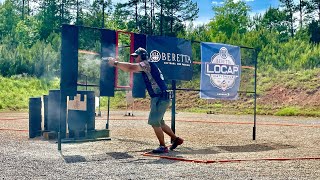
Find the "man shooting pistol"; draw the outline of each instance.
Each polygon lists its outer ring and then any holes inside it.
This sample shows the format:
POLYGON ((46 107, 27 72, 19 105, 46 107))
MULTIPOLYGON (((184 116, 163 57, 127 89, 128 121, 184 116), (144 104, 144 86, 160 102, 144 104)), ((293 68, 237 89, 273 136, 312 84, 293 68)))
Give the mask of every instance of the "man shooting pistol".
POLYGON ((170 136, 173 141, 172 145, 170 146, 170 150, 174 150, 177 146, 183 144, 183 139, 176 136, 170 127, 166 125, 163 119, 165 113, 170 103, 170 96, 162 73, 155 63, 148 61, 147 51, 143 48, 140 47, 133 53, 130 55, 135 58, 135 63, 119 62, 117 58, 107 57, 109 58, 103 58, 103 60, 107 60, 109 65, 116 67, 124 71, 129 72, 141 72, 148 92, 151 98, 150 107, 150 111, 148 120, 148 124, 152 126, 159 142, 160 146, 152 151, 154 153, 167 153, 169 148, 165 145, 164 134, 163 132, 170 136))

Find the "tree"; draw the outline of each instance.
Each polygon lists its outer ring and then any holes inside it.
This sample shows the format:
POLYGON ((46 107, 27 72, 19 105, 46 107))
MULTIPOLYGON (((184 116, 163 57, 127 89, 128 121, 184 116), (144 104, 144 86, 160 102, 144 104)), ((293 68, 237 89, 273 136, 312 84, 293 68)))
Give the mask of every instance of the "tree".
POLYGON ((319 21, 320 19, 320 0, 311 0, 310 7, 311 10, 317 11, 318 19, 319 21))
POLYGON ((165 35, 175 36, 186 28, 183 22, 188 21, 194 21, 198 16, 199 9, 197 5, 197 3, 195 3, 190 0, 161 0, 156 2, 158 7, 162 7, 162 14, 161 12, 156 14, 157 18, 161 20, 156 20, 156 22, 160 22, 162 24, 157 24, 157 28, 158 26, 161 33, 165 35))
POLYGON ((299 5, 298 3, 297 8, 299 12, 300 17, 299 19, 300 29, 304 28, 303 27, 304 22, 305 22, 309 21, 310 17, 310 15, 309 14, 313 11, 310 8, 311 5, 309 1, 305 0, 299 0, 299 5))
POLYGON ((225 33, 228 38, 230 38, 233 32, 237 32, 241 34, 245 33, 247 30, 247 26, 249 21, 249 17, 248 12, 250 11, 250 7, 246 5, 246 3, 242 1, 236 2, 236 3, 232 0, 225 0, 223 6, 213 6, 213 10, 215 15, 212 21, 210 21, 209 25, 211 29, 214 34, 221 33, 225 33))
POLYGON ((308 28, 310 36, 311 36, 310 38, 310 42, 315 43, 319 43, 320 41, 320 23, 319 23, 320 21, 312 21, 312 23, 310 23, 308 28))
POLYGON ((106 21, 109 17, 105 14, 111 14, 111 0, 94 0, 92 4, 88 7, 87 11, 84 16, 83 21, 84 25, 94 27, 105 27, 106 21))
POLYGON ((188 21, 193 21, 197 16, 199 10, 196 3, 195 3, 190 0, 131 0, 126 3, 117 4, 116 7, 115 15, 118 16, 122 14, 126 16, 126 22, 129 26, 134 21, 135 27, 140 33, 151 34, 155 34, 176 36, 179 32, 185 29, 183 22, 188 21))
POLYGON ((287 21, 291 22, 290 23, 290 29, 291 37, 295 36, 294 35, 294 23, 296 19, 294 16, 295 10, 296 12, 296 7, 293 0, 279 0, 281 4, 282 7, 284 7, 284 12, 286 13, 287 21))
POLYGON ((19 20, 18 15, 16 9, 17 11, 16 5, 15 5, 13 0, 6 0, 3 5, 0 6, 0 40, 4 39, 2 38, 8 35, 12 37, 14 34, 13 32, 19 20))
POLYGON ((280 42, 283 42, 288 41, 289 37, 290 30, 290 26, 288 21, 286 21, 286 15, 284 11, 281 11, 277 8, 272 8, 270 7, 263 16, 261 20, 261 23, 262 27, 269 29, 270 31, 274 31, 278 33, 279 35, 278 37, 280 42))
POLYGON ((39 38, 38 27, 37 22, 34 17, 30 17, 29 19, 20 20, 17 25, 14 31, 15 35, 15 39, 18 39, 20 44, 21 44, 26 47, 31 47, 39 38))
POLYGON ((269 29, 277 29, 278 26, 282 26, 280 25, 286 20, 286 16, 284 11, 280 11, 279 8, 274 8, 270 7, 263 16, 262 18, 262 22, 263 26, 269 29))
POLYGON ((44 1, 40 1, 39 5, 40 5, 39 9, 39 13, 37 15, 38 21, 39 19, 40 25, 39 29, 40 31, 40 35, 41 39, 45 39, 53 32, 59 32, 60 30, 60 25, 62 21, 61 17, 60 16, 61 10, 57 0, 42 0, 44 1))

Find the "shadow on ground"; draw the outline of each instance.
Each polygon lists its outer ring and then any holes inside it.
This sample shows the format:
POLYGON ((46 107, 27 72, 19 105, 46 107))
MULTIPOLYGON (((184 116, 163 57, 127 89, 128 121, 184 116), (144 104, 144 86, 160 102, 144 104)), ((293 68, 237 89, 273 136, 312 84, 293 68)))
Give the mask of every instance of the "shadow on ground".
POLYGON ((250 144, 238 146, 217 146, 217 148, 230 152, 258 152, 265 151, 276 150, 283 149, 294 148, 294 146, 282 144, 268 143, 265 143, 261 144, 250 144))

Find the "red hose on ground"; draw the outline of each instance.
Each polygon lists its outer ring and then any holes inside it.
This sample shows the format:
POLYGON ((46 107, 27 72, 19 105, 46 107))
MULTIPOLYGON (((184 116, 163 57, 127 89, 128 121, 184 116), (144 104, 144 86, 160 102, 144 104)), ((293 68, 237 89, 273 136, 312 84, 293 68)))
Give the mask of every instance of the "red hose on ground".
POLYGON ((0 131, 16 131, 25 132, 29 132, 29 130, 19 129, 5 129, 1 128, 0 131))
POLYGON ((220 163, 235 162, 254 161, 285 161, 304 160, 320 160, 320 157, 308 157, 290 158, 268 158, 250 159, 235 159, 217 160, 199 160, 191 159, 179 158, 175 157, 167 156, 156 155, 148 153, 144 153, 143 156, 154 157, 171 160, 182 161, 186 162, 201 163, 207 163, 205 164, 212 163, 220 163))
POLYGON ((22 118, 0 118, 1 122, 3 120, 4 121, 17 120, 26 120, 29 118, 25 118, 21 117, 22 118))
MULTIPOLYGON (((175 120, 178 122, 198 123, 213 124, 232 124, 249 125, 253 124, 253 122, 236 122, 218 121, 210 121, 192 120, 183 120, 179 119, 181 120, 175 120)), ((320 128, 320 125, 314 125, 296 124, 290 124, 272 123, 261 123, 257 122, 257 125, 274 126, 283 126, 300 127, 305 127, 316 128, 320 128)), ((109 120, 122 121, 135 121, 139 120, 141 121, 145 121, 148 119, 134 118, 127 119, 125 118, 119 118, 115 119, 111 119, 109 120)), ((98 120, 105 120, 103 119, 95 119, 98 120)))

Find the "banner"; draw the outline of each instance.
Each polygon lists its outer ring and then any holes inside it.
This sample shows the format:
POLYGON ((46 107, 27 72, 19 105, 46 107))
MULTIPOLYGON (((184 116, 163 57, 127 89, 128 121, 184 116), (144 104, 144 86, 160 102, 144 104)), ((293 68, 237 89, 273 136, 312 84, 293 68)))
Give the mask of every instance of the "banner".
POLYGON ((212 43, 208 43, 204 42, 206 43, 201 43, 201 70, 200 93, 200 98, 209 99, 226 99, 233 100, 237 99, 238 95, 238 91, 240 86, 241 64, 240 47, 222 44, 212 43))
MULTIPOLYGON (((132 96, 135 98, 145 98, 146 96, 146 89, 142 73, 138 72, 139 73, 133 73, 132 92, 132 96)), ((130 54, 140 47, 147 49, 146 48, 146 35, 142 34, 131 33, 131 41, 130 54)), ((133 58, 131 59, 132 63, 134 61, 133 57, 130 58, 133 58)))
POLYGON ((61 54, 61 62, 60 66, 61 72, 61 78, 60 85, 61 93, 66 96, 75 96, 77 93, 78 68, 78 54, 79 42, 78 38, 79 30, 77 26, 63 24, 62 27, 61 37, 62 41, 61 54))
POLYGON ((166 80, 192 80, 193 71, 192 64, 193 66, 192 57, 192 53, 191 42, 187 40, 171 37, 151 36, 147 36, 147 50, 149 54, 150 61, 155 62, 163 74, 166 80))
MULTIPOLYGON (((100 68, 100 84, 99 88, 100 92, 100 96, 105 96, 112 97, 114 96, 115 80, 115 67, 109 65, 107 61, 101 61, 100 68)), ((117 36, 116 38, 116 33, 114 30, 102 29, 100 30, 101 34, 101 57, 113 57, 115 56, 116 48, 116 42, 117 36)))

